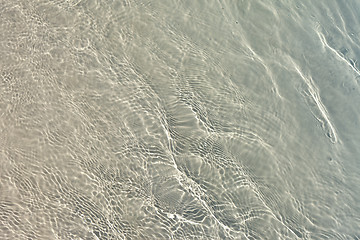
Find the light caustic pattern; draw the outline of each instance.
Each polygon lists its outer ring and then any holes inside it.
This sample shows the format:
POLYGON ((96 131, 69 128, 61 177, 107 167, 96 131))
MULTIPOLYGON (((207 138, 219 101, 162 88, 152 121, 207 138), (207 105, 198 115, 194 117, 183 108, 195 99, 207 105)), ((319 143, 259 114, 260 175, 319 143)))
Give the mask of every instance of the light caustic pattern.
POLYGON ((348 25, 348 19, 340 18, 359 5, 349 1, 349 6, 305 1, 297 5, 289 5, 288 1, 238 1, 231 4, 218 1, 103 1, 81 0, 54 1, 0 0, 0 160, 0 239, 325 239, 358 239, 359 209, 358 165, 353 165, 357 152, 359 111, 353 108, 341 111, 336 107, 359 101, 358 71, 359 43, 355 36, 360 30, 348 25))

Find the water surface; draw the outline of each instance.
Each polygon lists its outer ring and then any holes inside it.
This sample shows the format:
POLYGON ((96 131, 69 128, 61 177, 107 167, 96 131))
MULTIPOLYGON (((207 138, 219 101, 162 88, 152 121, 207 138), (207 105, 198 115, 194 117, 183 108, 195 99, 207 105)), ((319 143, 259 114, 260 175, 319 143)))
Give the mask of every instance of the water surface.
POLYGON ((360 125, 360 63, 360 2, 353 0, 288 1, 284 0, 205 1, 59 0, 0 0, 0 148, 1 152, 0 183, 0 239, 360 239, 360 125))

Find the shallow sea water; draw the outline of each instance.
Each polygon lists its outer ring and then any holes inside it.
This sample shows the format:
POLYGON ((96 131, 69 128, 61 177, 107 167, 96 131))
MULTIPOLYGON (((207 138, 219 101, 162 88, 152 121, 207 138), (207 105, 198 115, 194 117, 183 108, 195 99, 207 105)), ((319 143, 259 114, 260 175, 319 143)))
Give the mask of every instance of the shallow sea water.
POLYGON ((360 239, 360 24, 360 2, 356 0, 302 1, 274 0, 210 1, 170 0, 139 1, 129 0, 0 0, 0 239, 360 239))

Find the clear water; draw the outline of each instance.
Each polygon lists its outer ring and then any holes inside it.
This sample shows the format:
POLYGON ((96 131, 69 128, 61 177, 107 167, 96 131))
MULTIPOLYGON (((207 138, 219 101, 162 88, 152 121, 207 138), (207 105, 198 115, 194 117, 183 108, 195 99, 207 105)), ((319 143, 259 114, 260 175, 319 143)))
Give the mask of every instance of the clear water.
POLYGON ((85 0, 0 0, 0 218, 0 239, 360 239, 360 231, 360 33, 360 1, 304 0, 183 1, 85 0))

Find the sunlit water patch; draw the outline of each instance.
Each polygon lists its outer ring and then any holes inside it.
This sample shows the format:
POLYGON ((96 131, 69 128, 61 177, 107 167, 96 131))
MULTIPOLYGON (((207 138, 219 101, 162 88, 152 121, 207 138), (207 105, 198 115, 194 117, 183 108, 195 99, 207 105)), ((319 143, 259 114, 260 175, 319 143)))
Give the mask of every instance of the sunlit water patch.
POLYGON ((52 1, 0 0, 0 147, 1 151, 0 190, 0 239, 360 239, 360 211, 360 168, 359 161, 360 127, 359 96, 360 70, 360 4, 355 1, 304 1, 300 2, 278 1, 142 1, 122 0, 108 1, 86 0, 52 1))

